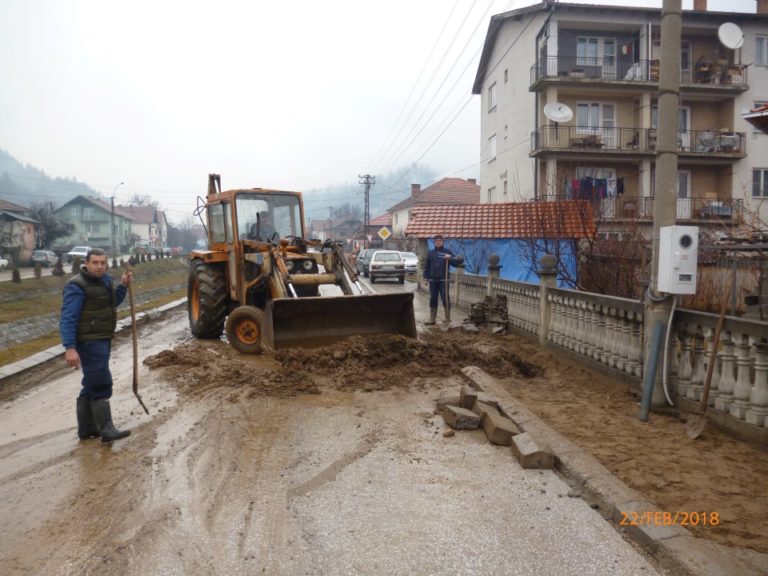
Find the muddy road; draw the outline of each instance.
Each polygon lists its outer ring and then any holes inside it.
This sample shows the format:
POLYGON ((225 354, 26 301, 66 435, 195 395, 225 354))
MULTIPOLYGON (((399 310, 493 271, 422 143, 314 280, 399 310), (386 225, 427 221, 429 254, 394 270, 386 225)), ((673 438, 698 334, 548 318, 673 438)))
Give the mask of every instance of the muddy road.
POLYGON ((536 375, 537 368, 485 338, 455 334, 446 353, 443 330, 423 331, 418 342, 401 338, 351 339, 342 345, 306 352, 291 351, 272 356, 243 357, 221 341, 191 341, 183 310, 144 326, 140 331, 141 391, 152 415, 145 415, 131 394, 131 349, 128 337, 117 337, 112 360, 116 391, 112 402, 115 424, 132 429, 132 436, 111 446, 76 439, 74 409, 80 376, 63 367, 45 370, 3 390, 0 399, 0 563, 3 574, 300 574, 656 574, 655 568, 592 509, 552 472, 521 470, 508 449, 489 445, 482 431, 443 435, 447 429, 434 407, 439 399, 458 394, 460 366, 476 364, 495 374, 536 375))

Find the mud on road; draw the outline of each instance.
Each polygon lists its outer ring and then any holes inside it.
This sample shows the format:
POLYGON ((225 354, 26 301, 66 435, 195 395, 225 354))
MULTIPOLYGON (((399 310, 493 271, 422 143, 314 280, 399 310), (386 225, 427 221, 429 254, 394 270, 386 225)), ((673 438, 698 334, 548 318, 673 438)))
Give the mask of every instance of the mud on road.
POLYGON ((288 349, 279 351, 273 356, 243 356, 222 341, 192 341, 145 359, 143 363, 152 369, 164 368, 164 374, 185 394, 204 395, 214 391, 218 394, 233 391, 235 397, 244 386, 249 397, 261 395, 284 396, 319 392, 322 386, 344 391, 371 391, 410 386, 414 379, 456 376, 464 365, 479 365, 495 376, 504 377, 511 374, 528 379, 540 373, 539 367, 524 361, 513 350, 489 338, 480 338, 460 332, 449 333, 427 332, 418 340, 392 335, 372 337, 352 337, 330 346, 303 350, 288 349))
POLYGON ((476 365, 503 381, 511 394, 524 402, 531 410, 594 456, 628 485, 645 494, 661 511, 716 512, 721 520, 717 526, 686 526, 697 536, 723 544, 768 553, 768 495, 765 491, 765 480, 768 476, 768 453, 732 438, 710 425, 696 442, 686 436, 684 422, 675 417, 654 414, 649 424, 638 420, 638 398, 622 385, 604 375, 579 366, 516 335, 497 337, 454 329, 449 331, 425 331, 417 341, 392 335, 375 339, 353 338, 333 346, 309 351, 282 351, 269 361, 244 357, 218 341, 213 347, 192 342, 145 361, 151 366, 166 366, 167 373, 184 394, 203 394, 215 389, 220 393, 224 381, 233 401, 239 397, 239 389, 247 386, 247 396, 319 393, 324 387, 346 391, 370 391, 418 385, 421 379, 454 377, 463 366, 476 365))
MULTIPOLYGON (((768 473, 766 455, 710 431, 697 443, 688 442, 681 422, 654 416, 652 427, 636 425, 636 398, 612 380, 561 359, 518 336, 495 337, 454 330, 426 330, 417 341, 398 337, 352 338, 330 347, 257 356, 241 356, 223 341, 190 341, 185 321, 176 317, 142 329, 141 391, 153 415, 145 416, 125 386, 112 399, 115 423, 134 429, 130 439, 107 447, 74 439, 73 413, 78 377, 66 371, 48 370, 37 383, 30 377, 22 385, 32 392, 5 392, 0 423, 0 502, 4 520, 0 530, 0 556, 5 574, 91 574, 214 573, 331 574, 335 556, 345 553, 353 573, 385 573, 361 562, 378 548, 360 549, 364 531, 380 536, 382 527, 358 527, 355 509, 343 517, 344 498, 319 504, 305 497, 342 478, 343 470, 364 459, 381 458, 367 482, 380 483, 389 469, 404 461, 417 474, 456 494, 459 504, 485 476, 493 481, 480 489, 488 501, 498 480, 519 473, 507 451, 462 434, 448 440, 441 436, 442 419, 433 412, 436 399, 459 391, 458 370, 475 364, 500 379, 510 392, 571 439, 594 453, 608 468, 664 510, 708 508, 723 513, 723 525, 696 535, 731 545, 766 550, 764 479, 768 473), (436 474, 426 463, 439 460, 438 452, 450 455, 452 469, 436 474), (486 455, 486 472, 467 453, 486 455), (331 550, 327 532, 332 524, 337 548, 331 550), (330 516, 330 523, 320 526, 316 514, 330 516)), ((621 549, 602 559, 593 543, 621 540, 608 523, 565 525, 573 512, 597 514, 578 499, 565 498, 568 488, 555 477, 548 486, 527 489, 522 499, 503 496, 498 501, 517 508, 554 490, 556 500, 536 508, 563 512, 559 520, 534 522, 524 528, 545 542, 548 528, 555 532, 553 550, 564 532, 601 565, 587 572, 612 574, 616 565, 632 567, 630 573, 654 573, 641 557, 621 549)), ((479 503, 453 515, 462 544, 445 544, 458 573, 467 568, 467 545, 477 549, 516 552, 500 535, 534 510, 516 510, 503 527, 480 524, 465 527, 460 523, 484 514, 479 503)), ((116 347, 113 365, 116 382, 130 382, 130 350, 116 347)), ((584 573, 584 567, 567 563, 586 561, 562 546, 563 557, 549 558, 565 573, 584 573)), ((401 533, 390 533, 386 545, 404 546, 424 527, 416 525, 401 533)), ((432 491, 393 498, 426 498, 432 491)), ((364 487, 356 485, 356 497, 368 497, 364 487)), ((435 510, 426 510, 424 519, 435 517, 435 510)))

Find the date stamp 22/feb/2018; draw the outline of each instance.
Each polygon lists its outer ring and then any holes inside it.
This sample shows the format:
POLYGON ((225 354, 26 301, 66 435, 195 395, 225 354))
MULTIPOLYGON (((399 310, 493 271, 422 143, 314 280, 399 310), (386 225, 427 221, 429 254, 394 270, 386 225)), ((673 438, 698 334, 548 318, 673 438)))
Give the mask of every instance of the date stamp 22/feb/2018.
POLYGON ((621 519, 618 525, 625 526, 672 526, 676 525, 683 526, 698 526, 713 527, 720 524, 720 516, 718 512, 696 511, 676 511, 678 512, 663 511, 627 512, 621 511, 621 519))

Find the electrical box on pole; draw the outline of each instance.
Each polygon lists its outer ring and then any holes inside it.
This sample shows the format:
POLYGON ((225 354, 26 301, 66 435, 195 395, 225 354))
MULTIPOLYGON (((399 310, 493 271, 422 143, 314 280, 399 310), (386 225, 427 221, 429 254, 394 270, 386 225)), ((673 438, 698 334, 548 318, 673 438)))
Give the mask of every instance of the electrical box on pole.
POLYGON ((658 279, 657 285, 658 291, 673 294, 696 294, 698 247, 698 226, 667 226, 660 228, 658 279))

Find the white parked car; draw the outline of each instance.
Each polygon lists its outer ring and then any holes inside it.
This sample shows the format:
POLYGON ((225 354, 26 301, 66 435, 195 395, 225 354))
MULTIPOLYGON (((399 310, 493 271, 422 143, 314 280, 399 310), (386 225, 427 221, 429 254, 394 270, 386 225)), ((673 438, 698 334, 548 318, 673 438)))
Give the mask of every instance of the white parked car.
POLYGON ((411 252, 400 252, 401 256, 404 261, 405 265, 405 273, 416 273, 418 266, 418 258, 416 254, 411 252))
POLYGON ((1 271, 5 270, 8 266, 9 265, 9 261, 5 258, 0 256, 0 271, 1 271))
POLYGON ((372 254, 369 266, 369 272, 371 283, 375 283, 377 279, 384 278, 397 278, 398 282, 404 284, 404 263, 398 251, 390 250, 377 250, 372 254))
POLYGON ((91 250, 91 246, 74 246, 67 254, 67 262, 72 262, 74 259, 79 257, 83 263, 89 250, 91 250))

